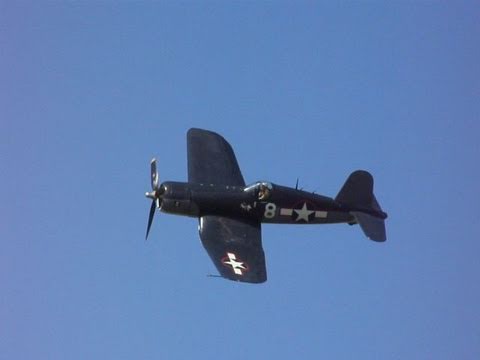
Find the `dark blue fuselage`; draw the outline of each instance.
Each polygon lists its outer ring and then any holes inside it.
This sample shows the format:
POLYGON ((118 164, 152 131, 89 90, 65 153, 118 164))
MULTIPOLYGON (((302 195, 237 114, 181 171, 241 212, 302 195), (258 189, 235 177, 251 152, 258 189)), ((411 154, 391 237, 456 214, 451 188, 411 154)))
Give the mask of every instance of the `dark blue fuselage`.
POLYGON ((199 184, 180 182, 166 182, 161 185, 165 190, 162 202, 161 211, 174 214, 196 217, 211 215, 252 218, 264 223, 293 224, 355 223, 355 218, 349 213, 350 209, 330 198, 296 189, 264 182, 259 182, 249 187, 209 184, 199 184))

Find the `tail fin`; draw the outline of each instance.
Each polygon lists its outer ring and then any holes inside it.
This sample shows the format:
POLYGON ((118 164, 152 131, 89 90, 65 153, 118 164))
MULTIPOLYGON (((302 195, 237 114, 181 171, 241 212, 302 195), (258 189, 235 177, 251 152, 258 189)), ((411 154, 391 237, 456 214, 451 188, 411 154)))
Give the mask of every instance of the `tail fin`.
POLYGON ((373 178, 371 174, 366 171, 360 170, 354 172, 350 175, 337 196, 335 200, 348 208, 359 224, 366 236, 375 241, 382 242, 386 240, 386 233, 384 219, 388 216, 382 210, 373 193, 373 178))

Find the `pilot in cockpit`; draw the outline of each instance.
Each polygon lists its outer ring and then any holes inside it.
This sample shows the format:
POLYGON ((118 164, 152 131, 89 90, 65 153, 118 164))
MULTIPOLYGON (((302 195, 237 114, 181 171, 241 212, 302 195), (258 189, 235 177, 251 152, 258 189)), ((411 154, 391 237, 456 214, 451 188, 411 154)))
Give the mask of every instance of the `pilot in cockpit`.
POLYGON ((259 188, 258 195, 258 199, 261 200, 265 200, 269 197, 270 193, 270 191, 266 185, 267 184, 261 183, 259 188))

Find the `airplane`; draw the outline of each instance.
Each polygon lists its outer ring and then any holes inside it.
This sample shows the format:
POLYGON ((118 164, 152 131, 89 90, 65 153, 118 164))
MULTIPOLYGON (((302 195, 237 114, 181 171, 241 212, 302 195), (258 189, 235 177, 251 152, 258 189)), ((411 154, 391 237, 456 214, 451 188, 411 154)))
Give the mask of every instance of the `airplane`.
POLYGON ((319 224, 346 223, 350 225, 359 224, 366 236, 372 240, 382 242, 386 240, 385 220, 388 214, 383 212, 373 192, 373 176, 366 171, 358 170, 350 175, 336 197, 332 198, 304 191, 296 187, 292 188, 265 181, 258 181, 250 185, 246 185, 231 145, 219 134, 207 130, 192 128, 187 133, 188 182, 167 181, 160 183, 155 159, 151 159, 151 183, 152 191, 145 194, 147 198, 152 199, 146 234, 147 240, 156 209, 166 213, 199 218, 199 238, 222 278, 249 283, 264 283, 267 279, 266 265, 261 236, 261 224, 319 224))

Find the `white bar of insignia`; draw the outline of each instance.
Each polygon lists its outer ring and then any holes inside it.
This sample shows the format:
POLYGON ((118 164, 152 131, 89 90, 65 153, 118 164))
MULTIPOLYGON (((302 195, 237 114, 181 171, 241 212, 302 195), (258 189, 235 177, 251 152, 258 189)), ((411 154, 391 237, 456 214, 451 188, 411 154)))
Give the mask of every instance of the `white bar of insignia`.
POLYGON ((326 218, 328 213, 327 211, 316 211, 315 213, 315 217, 320 218, 326 218))
POLYGON ((281 208, 280 211, 280 215, 291 216, 293 212, 293 209, 281 208))

